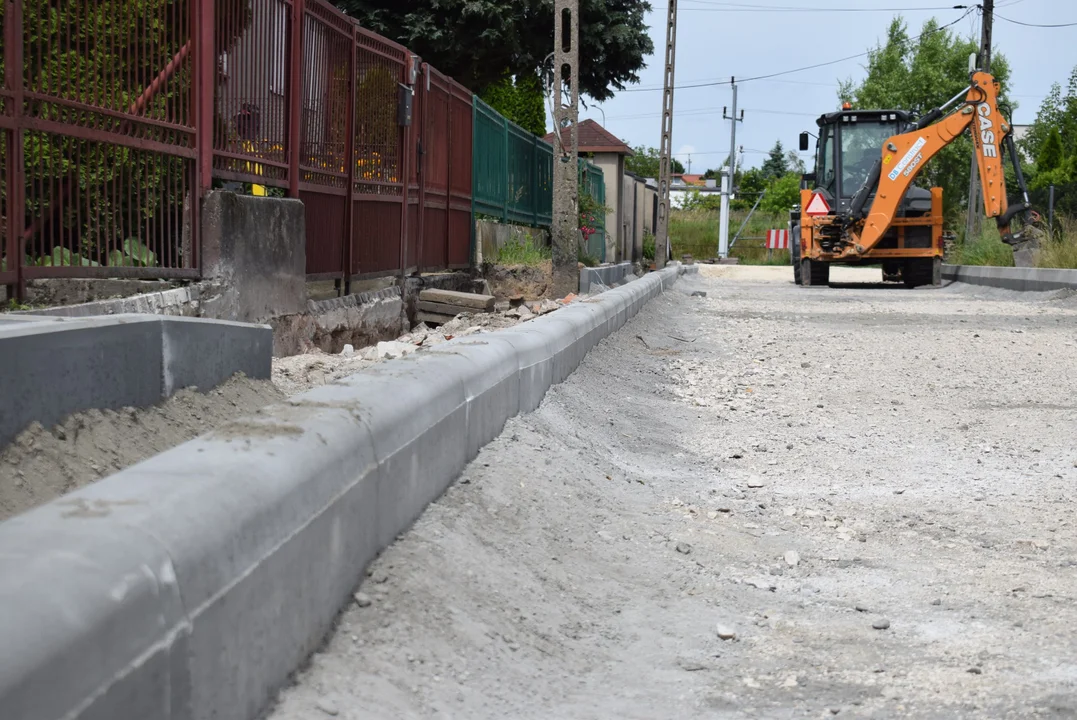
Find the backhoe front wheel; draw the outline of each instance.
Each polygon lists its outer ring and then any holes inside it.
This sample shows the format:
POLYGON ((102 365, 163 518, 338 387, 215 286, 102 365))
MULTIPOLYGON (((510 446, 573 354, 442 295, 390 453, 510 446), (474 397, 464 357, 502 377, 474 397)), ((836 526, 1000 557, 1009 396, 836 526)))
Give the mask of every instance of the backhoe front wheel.
POLYGON ((804 259, 801 264, 801 274, 802 284, 807 287, 822 287, 829 285, 829 278, 830 264, 815 260, 804 259))
POLYGON ((906 286, 912 288, 927 286, 940 287, 942 283, 942 258, 915 258, 906 261, 902 276, 906 286))

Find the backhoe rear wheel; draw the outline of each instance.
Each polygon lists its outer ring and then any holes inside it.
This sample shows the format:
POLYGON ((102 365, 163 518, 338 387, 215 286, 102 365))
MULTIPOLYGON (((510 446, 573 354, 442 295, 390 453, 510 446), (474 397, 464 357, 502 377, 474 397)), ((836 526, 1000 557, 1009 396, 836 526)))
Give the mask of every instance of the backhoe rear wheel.
POLYGON ((800 226, 798 225, 793 227, 792 231, 791 248, 790 252, 794 275, 794 281, 796 285, 803 285, 801 262, 800 231, 800 226))
POLYGON ((801 272, 802 284, 807 287, 822 287, 829 285, 829 278, 830 264, 815 260, 804 259, 801 264, 801 272))
POLYGON ((906 286, 912 288, 927 286, 938 287, 942 285, 942 258, 915 258, 906 261, 903 271, 903 279, 906 286))

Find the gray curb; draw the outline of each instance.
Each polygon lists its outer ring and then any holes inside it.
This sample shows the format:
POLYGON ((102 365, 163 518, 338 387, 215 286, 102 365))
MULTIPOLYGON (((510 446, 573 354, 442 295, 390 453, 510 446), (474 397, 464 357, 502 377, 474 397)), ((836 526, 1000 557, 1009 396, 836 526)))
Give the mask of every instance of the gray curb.
POLYGON ((624 281, 627 276, 633 272, 633 264, 628 262, 619 263, 590 268, 584 266, 580 271, 580 295, 588 294, 593 283, 607 287, 612 287, 624 281))
POLYGON ((5 399, 0 415, 0 446, 5 445, 35 420, 49 428, 70 414, 92 409, 114 409, 151 406, 192 385, 206 392, 240 372, 254 379, 268 379, 271 375, 273 334, 270 327, 222 321, 145 315, 120 315, 72 319, 52 317, 0 315, 0 354, 4 359, 4 368, 0 375, 0 397, 5 399))
POLYGON ((0 703, 4 720, 243 720, 255 718, 320 642, 375 556, 439 497, 484 444, 499 434, 510 416, 536 409, 550 386, 567 378, 594 345, 616 330, 690 268, 675 266, 502 333, 463 338, 373 369, 266 409, 0 525, 0 703))
POLYGON ((1077 270, 1065 269, 1016 268, 1006 267, 970 266, 943 265, 943 276, 945 280, 983 286, 1003 288, 1008 290, 1043 292, 1068 288, 1077 288, 1077 270))

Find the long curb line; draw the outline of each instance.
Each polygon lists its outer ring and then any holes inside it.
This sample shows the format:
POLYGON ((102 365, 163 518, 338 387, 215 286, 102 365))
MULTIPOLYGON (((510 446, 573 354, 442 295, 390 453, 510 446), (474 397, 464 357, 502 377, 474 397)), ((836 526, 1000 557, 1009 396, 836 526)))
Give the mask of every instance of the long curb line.
POLYGON ((943 265, 943 280, 982 286, 1002 288, 1011 290, 1033 292, 1043 292, 1077 287, 1077 270, 978 266, 943 265))
POLYGON ((683 274, 699 270, 677 265, 509 330, 452 341, 407 358, 385 364, 266 409, 0 525, 0 702, 5 720, 195 720, 256 718, 325 636, 371 561, 440 496, 481 448, 499 434, 510 417, 537 409, 549 387, 564 380, 599 341, 614 332, 683 274))

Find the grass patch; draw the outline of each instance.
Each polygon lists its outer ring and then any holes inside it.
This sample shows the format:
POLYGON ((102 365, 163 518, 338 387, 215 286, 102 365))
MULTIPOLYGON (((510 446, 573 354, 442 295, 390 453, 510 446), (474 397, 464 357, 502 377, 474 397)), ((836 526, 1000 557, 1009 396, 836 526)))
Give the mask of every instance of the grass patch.
MULTIPOLYGON (((718 254, 720 221, 718 212, 706 210, 674 210, 670 217, 670 232, 673 257, 678 260, 683 254, 689 254, 698 259, 716 258, 718 254)), ((764 246, 766 230, 786 229, 788 225, 788 215, 782 214, 762 213, 757 211, 752 217, 731 250, 729 256, 739 258, 742 264, 769 265, 790 264, 789 251, 775 251, 770 255, 764 246)), ((748 215, 748 211, 735 211, 731 213, 729 234, 731 242, 748 215)))
MULTIPOLYGON (((971 242, 962 242, 955 245, 947 259, 950 263, 963 265, 1012 267, 1014 263, 1012 248, 1001 241, 997 227, 989 219, 985 224, 980 236, 971 242)), ((1053 269, 1077 269, 1077 219, 1068 217, 1056 218, 1055 232, 1052 237, 1043 241, 1036 255, 1035 267, 1053 269)))
POLYGON ((1056 219, 1056 227, 1052 238, 1042 244, 1036 258, 1037 267, 1046 268, 1077 269, 1077 218, 1062 217, 1056 219))
POLYGON ((498 249, 497 258, 497 265, 515 265, 538 266, 552 259, 552 251, 544 245, 540 245, 529 237, 511 239, 498 249))

